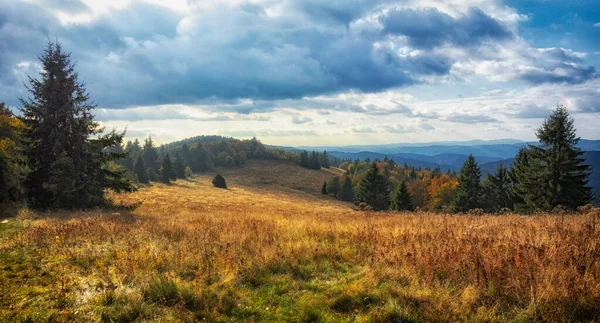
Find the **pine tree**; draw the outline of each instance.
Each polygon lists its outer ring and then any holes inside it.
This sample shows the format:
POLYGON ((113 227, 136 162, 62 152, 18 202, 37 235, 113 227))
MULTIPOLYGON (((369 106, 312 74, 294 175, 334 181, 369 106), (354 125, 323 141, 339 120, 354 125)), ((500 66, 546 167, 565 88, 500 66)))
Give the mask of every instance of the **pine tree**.
POLYGON ((591 188, 587 185, 590 172, 589 165, 584 164, 583 152, 577 145, 580 139, 576 134, 576 130, 574 126, 574 121, 569 115, 566 107, 559 105, 536 133, 539 140, 539 145, 530 145, 527 153, 528 159, 527 167, 516 175, 520 175, 518 185, 520 196, 524 202, 522 206, 525 211, 544 210, 548 211, 559 205, 572 209, 591 202, 592 198, 591 188))
POLYGON ((169 181, 176 180, 176 177, 177 178, 175 169, 174 168, 170 157, 168 153, 164 157, 163 162, 160 171, 160 180, 161 182, 167 184, 171 182, 169 181))
POLYGON ((414 204, 411 197, 406 185, 405 181, 401 181, 397 186, 392 199, 391 208, 392 210, 403 211, 414 211, 414 204))
POLYGON ((325 181, 322 186, 321 192, 323 195, 327 195, 328 194, 327 189, 327 184, 325 181))
POLYGON ((345 175, 342 184, 340 191, 340 200, 348 202, 350 202, 354 201, 354 194, 352 184, 352 182, 348 175, 345 175))
MULTIPOLYGON (((528 172, 529 166, 528 150, 526 147, 522 147, 517 154, 508 172, 510 179, 513 184, 511 188, 511 193, 513 209, 518 212, 526 212, 528 209, 524 198, 527 192, 527 179, 529 176, 528 172)), ((535 187, 530 189, 536 189, 535 187)))
POLYGON ((159 168, 159 157, 157 149, 154 145, 151 136, 144 140, 143 151, 143 158, 148 170, 148 176, 151 181, 157 180, 159 168))
POLYGON ((70 54, 63 52, 60 44, 49 42, 40 60, 42 64, 41 80, 30 77, 28 90, 33 97, 26 100, 21 98, 23 119, 27 127, 26 135, 28 164, 31 170, 25 182, 31 206, 43 208, 88 208, 106 205, 109 201, 103 196, 106 189, 119 191, 136 189, 126 178, 124 171, 112 170, 105 166, 112 161, 123 158, 123 154, 111 152, 111 148, 122 142, 124 134, 117 134, 114 130, 102 136, 104 130, 93 119, 92 110, 96 107, 89 102, 89 97, 70 60, 70 54))
POLYGON ((461 169, 459 177, 459 183, 454 201, 453 202, 453 210, 456 212, 466 212, 472 209, 479 208, 482 206, 481 199, 482 199, 481 180, 481 173, 476 161, 472 155, 469 155, 461 169))
POLYGON ((190 150, 190 154, 193 162, 190 165, 193 171, 198 172, 204 172, 210 170, 212 167, 211 159, 209 153, 203 146, 200 142, 198 145, 190 150))
POLYGON ((174 167, 177 178, 181 179, 185 179, 186 178, 185 171, 185 167, 181 155, 178 153, 177 152, 174 164, 174 167))
POLYGON ((139 183, 145 183, 143 184, 149 183, 149 180, 147 172, 147 168, 141 155, 138 155, 137 159, 134 166, 134 172, 137 177, 139 183))
POLYGON ((509 170, 503 167, 502 163, 499 163, 497 170, 495 174, 488 174, 486 179, 483 184, 483 190, 485 198, 485 206, 488 211, 498 211, 504 208, 513 208, 512 186, 512 182, 509 174, 509 170))
POLYGON ((372 163, 372 165, 362 178, 356 193, 356 202, 360 203, 364 202, 370 206, 375 210, 386 210, 389 206, 390 193, 389 186, 386 180, 380 173, 376 163, 372 163))

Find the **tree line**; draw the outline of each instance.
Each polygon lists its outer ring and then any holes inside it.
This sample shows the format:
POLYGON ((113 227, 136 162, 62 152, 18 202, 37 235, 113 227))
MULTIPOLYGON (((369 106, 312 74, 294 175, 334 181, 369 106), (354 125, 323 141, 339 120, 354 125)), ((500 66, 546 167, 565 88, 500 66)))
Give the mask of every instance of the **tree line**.
POLYGON ((518 153, 512 165, 506 167, 500 163, 495 174, 489 174, 482 182, 480 169, 474 157, 470 154, 458 174, 449 171, 443 174, 439 168, 421 170, 407 165, 399 166, 389 159, 370 161, 345 161, 339 166, 347 171, 341 178, 336 176, 324 183, 321 190, 323 194, 331 194, 345 201, 351 201, 374 210, 413 210, 417 208, 434 211, 455 212, 468 212, 472 211, 501 213, 507 211, 523 213, 545 212, 556 210, 574 210, 593 201, 592 189, 587 185, 590 172, 590 168, 582 157, 583 151, 577 147, 578 139, 573 121, 565 107, 559 105, 536 132, 540 144, 523 147, 518 153))

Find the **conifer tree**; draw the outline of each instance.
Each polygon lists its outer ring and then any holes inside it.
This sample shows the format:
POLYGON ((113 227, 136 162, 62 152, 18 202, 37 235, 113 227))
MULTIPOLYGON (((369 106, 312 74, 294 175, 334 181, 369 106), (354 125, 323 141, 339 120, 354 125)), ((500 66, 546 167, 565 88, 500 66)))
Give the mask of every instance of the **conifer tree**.
POLYGON ((486 179, 482 185, 485 198, 485 206, 488 211, 498 211, 504 208, 513 208, 512 185, 508 169, 503 167, 502 163, 499 163, 497 170, 495 174, 488 174, 486 179))
POLYGON ((340 198, 342 201, 351 202, 354 200, 354 194, 351 179, 347 176, 349 175, 345 175, 341 186, 340 193, 340 198))
POLYGON ((397 186, 392 199, 391 206, 391 210, 404 211, 414 211, 414 204, 411 197, 406 185, 405 181, 401 181, 397 186))
POLYGON ((117 134, 114 130, 102 136, 104 129, 93 119, 92 110, 96 107, 89 102, 89 97, 83 85, 79 80, 70 59, 70 54, 63 52, 60 44, 49 42, 43 54, 40 58, 42 69, 40 80, 29 77, 28 90, 32 97, 25 99, 21 99, 23 119, 27 127, 26 133, 28 166, 32 169, 25 181, 30 206, 42 208, 88 208, 106 205, 108 201, 104 195, 105 189, 112 189, 116 191, 133 190, 134 186, 126 179, 124 171, 112 170, 105 166, 110 162, 125 156, 114 152, 110 149, 122 141, 124 134, 117 134))
POLYGON ((141 155, 138 155, 134 166, 134 172, 137 177, 139 183, 145 183, 143 184, 149 183, 149 180, 147 172, 147 168, 141 155))
POLYGON ((153 181, 157 179, 159 168, 159 157, 158 152, 156 148, 153 143, 151 136, 144 140, 143 151, 143 155, 144 161, 148 170, 148 175, 150 180, 153 181))
POLYGON ((167 153, 163 161, 162 165, 160 169, 160 182, 168 184, 171 180, 176 180, 177 176, 170 157, 168 153, 167 153))
POLYGON ((481 199, 482 199, 481 180, 481 172, 473 155, 469 155, 461 169, 459 177, 459 182, 455 198, 453 202, 453 210, 456 212, 466 212, 472 209, 479 208, 482 206, 481 199))
POLYGON ((212 180, 213 187, 214 186, 220 188, 227 189, 227 187, 225 179, 219 174, 217 174, 212 180))
POLYGON ((185 172, 185 168, 182 157, 181 156, 178 152, 176 155, 176 157, 174 163, 175 172, 178 179, 185 179, 186 177, 185 172))
POLYGON ((529 164, 527 172, 523 177, 521 185, 526 189, 523 197, 526 205, 542 210, 550 210, 559 205, 572 209, 591 202, 592 198, 591 188, 587 185, 590 172, 590 167, 584 163, 583 152, 577 145, 580 139, 576 134, 576 130, 574 126, 574 121, 569 115, 566 107, 559 105, 552 113, 549 118, 544 120, 543 124, 536 134, 539 140, 539 145, 529 145, 529 164))
POLYGON ((381 175, 375 161, 362 178, 356 193, 356 202, 360 203, 364 202, 370 206, 375 210, 384 210, 388 209, 389 205, 390 192, 387 180, 381 175))
POLYGON ((322 186, 321 192, 323 195, 327 195, 328 194, 327 189, 327 184, 325 181, 322 186))
POLYGON ((528 189, 539 189, 534 187, 527 188, 527 181, 529 165, 528 149, 526 147, 522 147, 517 154, 509 170, 509 175, 510 179, 513 184, 511 188, 511 193, 513 209, 518 212, 527 212, 529 208, 526 204, 524 198, 528 189))

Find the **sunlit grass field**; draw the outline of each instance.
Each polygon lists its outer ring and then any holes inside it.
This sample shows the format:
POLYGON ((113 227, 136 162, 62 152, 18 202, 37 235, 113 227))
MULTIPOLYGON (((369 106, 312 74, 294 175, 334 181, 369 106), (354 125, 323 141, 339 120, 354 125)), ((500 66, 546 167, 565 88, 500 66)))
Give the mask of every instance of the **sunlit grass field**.
POLYGON ((375 322, 496 321, 600 321, 600 226, 597 212, 580 215, 498 216, 439 215, 420 213, 375 213, 354 211, 350 205, 320 194, 320 187, 336 170, 308 170, 288 163, 269 161, 251 161, 244 167, 221 171, 230 189, 213 188, 209 181, 215 173, 197 176, 193 182, 179 181, 169 186, 157 184, 134 193, 111 196, 116 202, 128 205, 143 202, 135 211, 103 210, 84 212, 57 211, 41 213, 21 209, 15 219, 0 225, 0 322, 93 321, 119 322, 144 321, 176 322, 211 321, 375 322))

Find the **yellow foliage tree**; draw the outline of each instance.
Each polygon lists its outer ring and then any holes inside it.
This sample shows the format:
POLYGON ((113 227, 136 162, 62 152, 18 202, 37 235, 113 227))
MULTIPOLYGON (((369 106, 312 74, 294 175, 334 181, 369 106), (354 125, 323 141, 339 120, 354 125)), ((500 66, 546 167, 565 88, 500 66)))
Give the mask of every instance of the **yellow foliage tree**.
POLYGON ((25 176, 27 170, 25 158, 23 154, 21 138, 22 134, 25 129, 24 123, 18 118, 7 108, 3 102, 0 102, 0 203, 10 200, 16 200, 22 197, 22 187, 21 183, 25 176))

